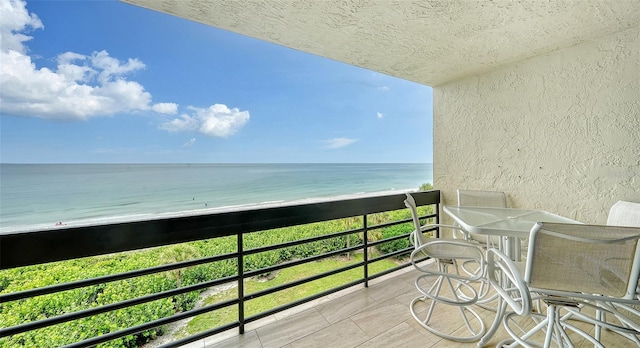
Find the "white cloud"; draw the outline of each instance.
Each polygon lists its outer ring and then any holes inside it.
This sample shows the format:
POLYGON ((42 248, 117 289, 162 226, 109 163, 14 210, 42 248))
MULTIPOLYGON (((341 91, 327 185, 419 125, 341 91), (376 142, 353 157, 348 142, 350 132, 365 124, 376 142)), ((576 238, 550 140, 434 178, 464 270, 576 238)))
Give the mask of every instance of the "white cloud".
POLYGON ((87 119, 91 117, 141 111, 150 111, 175 114, 177 110, 177 103, 161 103, 151 106, 152 96, 140 83, 127 80, 125 76, 146 67, 140 60, 129 58, 126 62, 122 62, 105 51, 96 51, 89 56, 71 52, 61 53, 57 58, 57 66, 52 69, 44 67, 38 68, 29 55, 25 42, 32 39, 24 33, 36 29, 44 29, 43 25, 36 15, 28 13, 25 2, 20 0, 1 0, 0 5, 0 59, 2 66, 0 73, 0 112, 4 114, 52 119, 87 119))
POLYGON ((160 125, 160 128, 172 132, 198 132, 209 136, 220 137, 226 137, 232 135, 244 126, 250 120, 250 115, 248 111, 241 111, 237 108, 229 109, 226 105, 220 104, 215 104, 205 109, 191 106, 188 108, 194 112, 191 115, 183 114, 178 118, 160 125))
POLYGON ((26 49, 24 42, 33 38, 20 32, 32 30, 45 28, 36 14, 29 14, 26 8, 26 2, 21 0, 14 0, 4 1, 0 1, 0 18, 3 18, 0 22, 0 41, 2 46, 2 50, 14 50, 20 53, 25 53, 26 49))
POLYGON ((330 139, 324 140, 324 141, 326 145, 325 147, 329 149, 336 149, 344 147, 349 145, 357 141, 359 139, 343 138, 332 138, 334 139, 330 139))
POLYGON ((390 90, 390 87, 386 86, 380 86, 377 88, 380 92, 381 91, 385 92, 390 90))
POLYGON ((176 114, 177 110, 178 104, 174 103, 157 103, 152 106, 152 110, 158 113, 167 114, 176 114))
POLYGON ((382 119, 384 116, 382 113, 378 112, 377 111, 376 116, 378 119, 382 119))
POLYGON ((194 145, 196 141, 196 138, 191 138, 190 140, 183 145, 183 147, 190 147, 194 145))

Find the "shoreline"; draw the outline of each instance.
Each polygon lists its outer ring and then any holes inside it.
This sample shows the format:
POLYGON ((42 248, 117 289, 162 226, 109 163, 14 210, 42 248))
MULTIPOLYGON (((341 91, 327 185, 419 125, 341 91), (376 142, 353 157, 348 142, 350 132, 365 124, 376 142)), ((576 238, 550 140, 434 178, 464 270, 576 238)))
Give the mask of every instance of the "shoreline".
POLYGON ((121 223, 127 223, 139 221, 146 221, 159 219, 185 217, 207 215, 215 213, 223 213, 257 209, 272 208, 284 206, 309 204, 359 198, 398 194, 418 191, 418 189, 412 188, 406 189, 394 189, 371 192, 361 192, 323 197, 313 197, 287 201, 288 200, 268 201, 257 203, 250 203, 218 207, 202 208, 182 211, 155 213, 147 213, 126 215, 108 216, 96 218, 33 224, 27 225, 17 225, 4 227, 0 227, 0 234, 5 234, 29 232, 67 228, 84 227, 108 224, 121 223))

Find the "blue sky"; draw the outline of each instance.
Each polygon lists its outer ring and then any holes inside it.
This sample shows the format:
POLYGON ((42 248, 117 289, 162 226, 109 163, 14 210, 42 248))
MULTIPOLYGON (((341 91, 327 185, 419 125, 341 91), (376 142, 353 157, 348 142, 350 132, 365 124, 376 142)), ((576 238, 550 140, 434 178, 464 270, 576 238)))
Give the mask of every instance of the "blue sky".
POLYGON ((0 0, 1 55, 0 60, 0 161, 5 163, 249 163, 432 162, 432 89, 428 87, 160 13, 113 1, 32 1, 0 0))

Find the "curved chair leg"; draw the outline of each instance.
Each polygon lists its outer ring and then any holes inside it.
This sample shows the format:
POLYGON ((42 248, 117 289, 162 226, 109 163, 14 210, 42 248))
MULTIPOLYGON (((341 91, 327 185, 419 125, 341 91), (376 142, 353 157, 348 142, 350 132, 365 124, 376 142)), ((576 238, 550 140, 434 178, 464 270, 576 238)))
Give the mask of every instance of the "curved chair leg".
MULTIPOLYGON (((491 287, 486 277, 487 267, 479 267, 474 270, 468 265, 473 264, 478 264, 470 260, 471 261, 466 261, 461 264, 461 267, 464 272, 472 276, 477 275, 478 272, 483 272, 483 276, 474 284, 478 285, 477 295, 478 293, 478 299, 475 304, 481 308, 495 312, 496 310, 495 306, 491 306, 487 304, 497 299, 498 295, 497 293, 491 293, 491 287)), ((459 292, 459 296, 462 298, 468 299, 468 296, 461 292, 459 292)))
MULTIPOLYGON (((416 310, 415 305, 419 302, 423 302, 431 300, 425 296, 421 296, 413 299, 410 305, 410 310, 413 317, 422 327, 436 335, 449 340, 460 342, 473 342, 478 340, 485 334, 485 325, 482 319, 478 313, 472 309, 468 307, 461 306, 457 308, 469 334, 468 336, 454 336, 446 333, 435 328, 429 324, 437 304, 435 301, 430 302, 425 319, 420 318, 416 310), (472 318, 468 318, 470 314, 472 318)), ((458 319, 452 318, 453 321, 458 319)))
POLYGON ((449 340, 460 342, 471 342, 479 340, 484 334, 486 330, 485 325, 479 314, 469 306, 477 300, 477 295, 469 300, 461 300, 456 293, 460 287, 465 287, 470 291, 474 291, 470 285, 464 282, 454 280, 441 276, 439 276, 430 288, 426 292, 418 285, 421 279, 431 278, 427 275, 416 278, 416 286, 422 295, 413 299, 410 304, 410 311, 414 319, 425 329, 436 335, 449 340), (461 336, 455 336, 437 329, 430 324, 433 315, 438 305, 445 306, 454 306, 461 316, 454 318, 450 320, 459 320, 455 318, 461 318, 466 328, 467 335, 461 336), (428 310, 420 316, 416 309, 416 305, 420 303, 424 303, 428 305, 428 310), (450 290, 453 298, 448 298, 445 296, 440 296, 443 284, 447 284, 448 290, 450 290))
MULTIPOLYGON (((569 323, 565 320, 567 316, 561 317, 559 312, 560 308, 554 305, 550 305, 547 309, 547 315, 533 314, 529 315, 536 324, 525 333, 513 317, 518 317, 516 313, 512 312, 507 313, 503 319, 504 328, 513 339, 515 341, 513 345, 525 347, 574 347, 574 346, 566 331, 574 332, 591 343, 594 348, 604 348, 603 344, 583 330, 569 323), (532 338, 538 333, 544 336, 544 342, 533 341, 532 338), (516 325, 521 332, 515 332, 514 327, 516 325)), ((510 341, 503 341, 498 345, 501 347, 506 345, 510 341)))

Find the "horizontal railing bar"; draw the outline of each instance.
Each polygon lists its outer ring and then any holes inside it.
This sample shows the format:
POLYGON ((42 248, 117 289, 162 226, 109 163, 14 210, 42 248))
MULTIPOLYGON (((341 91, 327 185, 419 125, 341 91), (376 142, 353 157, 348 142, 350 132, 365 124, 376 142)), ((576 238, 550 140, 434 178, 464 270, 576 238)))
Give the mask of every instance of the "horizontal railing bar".
POLYGON ((317 294, 312 295, 299 300, 298 300, 279 306, 267 311, 259 313, 249 317, 245 317, 245 322, 247 323, 255 321, 268 316, 291 308, 323 297, 365 282, 365 279, 359 279, 354 281, 353 281, 331 289, 326 290, 317 294))
POLYGON ((140 276, 168 271, 175 269, 187 267, 211 262, 215 262, 233 258, 237 258, 237 253, 231 253, 210 257, 165 265, 127 272, 99 277, 56 285, 0 295, 0 303, 44 295, 79 288, 121 280, 127 279, 140 276))
MULTIPOLYGON (((109 333, 89 339, 64 346, 64 348, 69 348, 92 347, 98 344, 136 333, 180 320, 209 312, 226 307, 237 304, 239 300, 235 299, 222 302, 192 310, 187 311, 163 318, 118 331, 109 333)), ((227 329, 239 326, 238 322, 228 325, 227 329)))
POLYGON ((387 259, 387 258, 403 254, 410 254, 410 251, 414 249, 411 247, 382 255, 369 259, 369 263, 371 263, 387 259))
MULTIPOLYGON (((172 217, 150 220, 73 227, 68 226, 45 230, 9 232, 0 234, 0 270, 9 268, 139 249, 212 238, 272 229, 394 210, 404 209, 405 194, 387 195, 265 208, 249 208, 242 210, 211 214, 172 217), (29 250, 28 254, 19 250, 29 250)), ((434 204, 439 202, 440 192, 435 190, 413 193, 417 205, 434 204)))
POLYGON ((243 251, 244 255, 256 254, 262 252, 285 248, 313 242, 328 239, 335 238, 361 232, 365 230, 362 227, 357 229, 349 230, 320 236, 312 237, 305 239, 277 244, 272 245, 268 246, 249 249, 243 251))
POLYGON ((248 278, 254 276, 279 270, 315 261, 337 255, 343 254, 345 253, 362 249, 363 244, 355 246, 334 251, 297 260, 288 261, 283 263, 272 266, 250 271, 244 273, 245 278, 248 278))
POLYGON ((370 241, 368 242, 368 246, 374 246, 387 243, 387 242, 391 242, 397 240, 404 239, 408 238, 408 237, 410 233, 406 233, 406 234, 395 236, 384 239, 374 241, 370 241))
MULTIPOLYGON (((386 243, 392 241, 403 239, 409 237, 410 233, 406 233, 406 234, 387 238, 385 239, 374 241, 370 241, 368 242, 368 246, 373 246, 386 243)), ((423 232, 436 231, 438 227, 432 227, 432 228, 421 231, 423 232)))
POLYGON ((234 276, 196 284, 139 297, 102 306, 65 314, 58 316, 0 329, 0 337, 8 336, 45 327, 51 326, 57 324, 87 317, 140 304, 185 293, 228 282, 238 280, 238 275, 234 276))
MULTIPOLYGON (((406 219, 398 220, 375 225, 369 225, 368 228, 369 230, 383 228, 401 224, 413 222, 413 218, 408 218, 406 219)), ((424 219, 433 218, 437 216, 437 214, 431 214, 427 215, 419 216, 419 219, 424 219)))
POLYGON ((412 222, 412 219, 402 219, 404 220, 393 221, 375 225, 368 225, 368 230, 372 230, 384 228, 407 223, 412 222))
POLYGON ((306 283, 323 278, 339 273, 352 269, 357 268, 363 266, 366 262, 360 262, 355 264, 343 267, 311 276, 301 279, 267 289, 253 293, 245 295, 244 298, 246 300, 250 300, 290 288, 306 283))
MULTIPOLYGON (((394 272, 403 268, 409 267, 413 265, 410 263, 406 263, 401 265, 400 265, 377 273, 371 276, 370 275, 370 279, 374 279, 385 275, 394 272)), ((414 261, 417 263, 419 263, 423 261, 431 260, 431 258, 429 257, 425 257, 414 261)))

